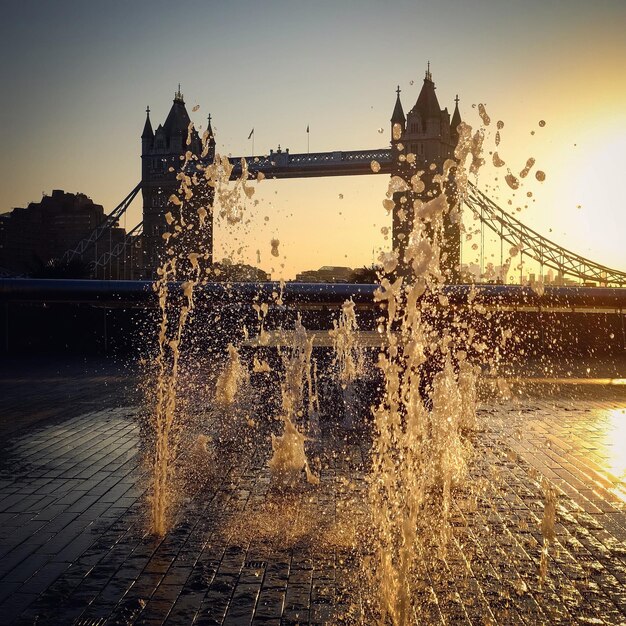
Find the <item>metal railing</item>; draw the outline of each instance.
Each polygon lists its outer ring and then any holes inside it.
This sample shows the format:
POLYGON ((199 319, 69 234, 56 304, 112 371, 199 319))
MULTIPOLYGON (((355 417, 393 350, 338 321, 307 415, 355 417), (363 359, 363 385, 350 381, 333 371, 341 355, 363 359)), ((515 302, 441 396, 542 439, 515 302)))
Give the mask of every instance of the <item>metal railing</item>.
MULTIPOLYGON (((546 287, 541 294, 526 286, 495 285, 449 285, 442 288, 451 306, 464 306, 469 303, 494 307, 512 307, 566 310, 582 309, 626 312, 626 289, 589 287, 546 287)), ((237 302, 243 304, 263 301, 276 303, 278 293, 283 306, 297 307, 318 306, 338 307, 351 298, 357 305, 375 307, 374 293, 379 287, 373 284, 323 283, 304 283, 250 282, 246 283, 205 283, 197 286, 194 295, 195 302, 214 305, 237 302)), ((100 280, 0 279, 0 302, 70 302, 114 306, 138 305, 155 308, 158 304, 152 281, 100 280)), ((173 296, 182 295, 181 283, 173 282, 168 286, 173 296)))

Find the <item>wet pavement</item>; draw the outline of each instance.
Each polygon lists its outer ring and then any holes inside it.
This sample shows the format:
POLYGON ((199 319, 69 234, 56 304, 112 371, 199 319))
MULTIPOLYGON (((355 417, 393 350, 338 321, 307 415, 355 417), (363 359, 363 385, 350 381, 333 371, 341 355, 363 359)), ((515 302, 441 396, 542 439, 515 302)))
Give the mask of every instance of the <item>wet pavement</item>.
MULTIPOLYGON (((29 375, 28 368, 5 371, 0 382, 3 437, 0 467, 0 624, 312 624, 367 623, 368 596, 359 567, 359 546, 367 528, 364 502, 367 433, 327 429, 308 449, 322 483, 283 492, 273 490, 266 465, 269 452, 267 438, 254 435, 261 442, 252 452, 231 440, 216 458, 191 449, 185 451, 196 474, 178 476, 179 512, 172 531, 160 540, 147 533, 146 475, 141 459, 139 408, 131 377, 116 367, 53 369, 46 362, 29 375)), ((543 381, 530 385, 513 385, 503 398, 484 396, 479 412, 481 431, 473 437, 476 451, 471 464, 472 489, 460 494, 452 518, 454 535, 446 557, 433 556, 416 586, 417 624, 626 624, 626 386, 602 383, 553 386, 543 381), (546 583, 538 584, 544 476, 558 491, 555 542, 551 549, 546 583)))

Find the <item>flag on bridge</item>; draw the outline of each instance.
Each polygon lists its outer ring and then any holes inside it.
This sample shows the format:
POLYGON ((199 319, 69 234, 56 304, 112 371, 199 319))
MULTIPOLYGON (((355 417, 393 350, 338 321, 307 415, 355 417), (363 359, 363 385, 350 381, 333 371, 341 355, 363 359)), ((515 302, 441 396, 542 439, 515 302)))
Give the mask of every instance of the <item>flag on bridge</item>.
POLYGON ((250 132, 248 136, 248 139, 251 139, 254 133, 254 127, 250 132))

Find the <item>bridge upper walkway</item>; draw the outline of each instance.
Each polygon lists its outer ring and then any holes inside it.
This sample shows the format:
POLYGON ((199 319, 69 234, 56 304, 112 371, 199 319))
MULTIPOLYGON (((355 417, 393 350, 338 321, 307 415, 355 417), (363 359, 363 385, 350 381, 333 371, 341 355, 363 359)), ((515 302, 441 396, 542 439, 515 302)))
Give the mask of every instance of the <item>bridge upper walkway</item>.
POLYGON ((242 173, 242 157, 246 161, 250 177, 255 178, 260 172, 268 178, 294 178, 377 174, 390 174, 392 170, 392 153, 390 148, 379 149, 348 151, 335 151, 312 153, 302 153, 292 154, 287 151, 273 152, 265 156, 230 157, 229 160, 234 167, 231 175, 231 179, 239 178, 242 173), (377 162, 380 168, 372 168, 372 162, 377 162))

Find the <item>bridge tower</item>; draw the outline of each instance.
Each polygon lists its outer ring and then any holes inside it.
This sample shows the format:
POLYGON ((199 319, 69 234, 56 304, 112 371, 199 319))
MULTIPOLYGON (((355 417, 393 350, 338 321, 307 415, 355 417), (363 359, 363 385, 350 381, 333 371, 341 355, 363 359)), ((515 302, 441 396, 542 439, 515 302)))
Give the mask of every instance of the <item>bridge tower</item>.
MULTIPOLYGON (((400 254, 399 273, 407 273, 408 269, 404 260, 404 254, 413 226, 413 203, 416 199, 427 201, 439 194, 439 185, 433 182, 434 175, 441 173, 445 159, 454 159, 454 152, 458 139, 457 127, 461 122, 457 96, 454 113, 451 119, 447 108, 441 110, 435 91, 435 86, 428 66, 419 96, 414 106, 405 116, 400 98, 400 90, 398 86, 396 101, 391 121, 392 175, 399 176, 410 185, 411 177, 420 171, 424 172, 420 179, 425 183, 422 192, 411 191, 393 193, 394 207, 393 217, 393 248, 400 254)), ((460 276, 460 225, 447 214, 444 219, 444 227, 441 260, 447 283, 457 283, 460 276)), ((449 203, 453 201, 454 188, 447 188, 449 203)))
MULTIPOLYGON (((153 131, 150 118, 149 107, 146 111, 146 120, 141 137, 142 149, 143 239, 143 278, 154 279, 157 275, 157 270, 163 262, 166 245, 163 235, 168 229, 166 215, 169 211, 175 216, 178 209, 169 202, 169 198, 179 190, 180 182, 176 179, 188 150, 199 159, 202 152, 202 142, 196 130, 191 125, 191 121, 179 86, 175 94, 172 106, 164 124, 160 125, 153 131)), ((210 213, 202 233, 201 251, 212 256, 212 221, 210 213)), ((209 118, 210 147, 213 153, 205 156, 212 160, 214 154, 214 143, 209 118)), ((197 200, 210 208, 212 204, 212 197, 207 201, 199 192, 197 200)), ((207 258, 208 263, 212 263, 212 258, 207 258)))

